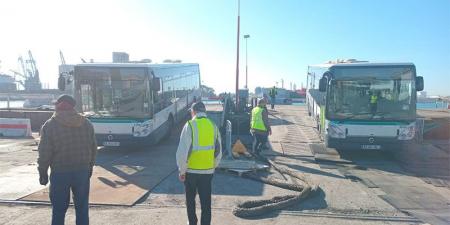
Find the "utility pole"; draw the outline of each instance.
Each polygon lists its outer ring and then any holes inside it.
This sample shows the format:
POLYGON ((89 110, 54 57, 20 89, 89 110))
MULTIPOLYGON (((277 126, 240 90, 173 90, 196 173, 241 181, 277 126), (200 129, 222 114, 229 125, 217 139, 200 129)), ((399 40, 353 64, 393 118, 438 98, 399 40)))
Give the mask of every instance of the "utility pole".
POLYGON ((237 26, 237 53, 236 70, 236 97, 235 95, 236 106, 240 105, 239 104, 239 48, 240 30, 240 0, 238 0, 238 9, 237 26))

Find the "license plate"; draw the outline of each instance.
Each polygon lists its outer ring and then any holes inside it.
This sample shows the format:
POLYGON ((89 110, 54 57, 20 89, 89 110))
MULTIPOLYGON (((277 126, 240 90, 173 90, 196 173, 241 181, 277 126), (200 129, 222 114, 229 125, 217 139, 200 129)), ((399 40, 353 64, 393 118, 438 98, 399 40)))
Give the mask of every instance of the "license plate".
POLYGON ((103 142, 103 146, 117 147, 120 146, 120 142, 103 142))
POLYGON ((379 145, 361 145, 361 149, 374 150, 382 149, 381 148, 381 146, 379 145))

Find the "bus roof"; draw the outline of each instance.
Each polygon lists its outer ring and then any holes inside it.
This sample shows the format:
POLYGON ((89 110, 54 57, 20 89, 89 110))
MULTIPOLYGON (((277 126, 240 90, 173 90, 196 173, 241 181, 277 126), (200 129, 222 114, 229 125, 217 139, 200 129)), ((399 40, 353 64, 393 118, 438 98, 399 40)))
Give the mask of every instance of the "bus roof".
POLYGON ((374 67, 397 66, 414 66, 414 64, 409 62, 395 63, 379 63, 361 62, 358 62, 354 63, 328 63, 312 65, 308 66, 310 67, 330 68, 332 67, 363 67, 368 66, 366 67, 371 67, 376 66, 374 67))
POLYGON ((151 68, 172 68, 177 67, 194 66, 198 66, 198 64, 196 63, 165 63, 161 64, 149 63, 81 63, 83 64, 78 64, 74 66, 81 67, 117 67, 140 68, 144 67, 151 68))

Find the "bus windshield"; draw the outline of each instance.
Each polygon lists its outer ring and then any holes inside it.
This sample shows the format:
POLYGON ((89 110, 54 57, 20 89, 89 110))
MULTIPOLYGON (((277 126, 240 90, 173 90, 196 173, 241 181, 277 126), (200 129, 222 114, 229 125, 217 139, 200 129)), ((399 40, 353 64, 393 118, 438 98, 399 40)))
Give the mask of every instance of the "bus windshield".
POLYGON ((81 95, 81 101, 82 111, 88 114, 92 114, 95 116, 113 116, 134 117, 141 118, 149 116, 149 107, 148 94, 149 90, 148 80, 145 75, 145 68, 92 68, 88 67, 86 68, 77 68, 75 72, 75 76, 79 84, 79 92, 81 95))
MULTIPOLYGON (((327 114, 330 119, 341 120, 349 119, 360 120, 413 120, 415 117, 415 91, 412 70, 399 69, 395 70, 390 69, 391 75, 384 73, 380 79, 376 76, 377 72, 372 71, 376 69, 366 69, 360 72, 364 72, 358 78, 339 80, 334 80, 330 82, 329 93, 327 100, 327 114), (371 77, 366 75, 371 73, 371 77)), ((354 76, 356 71, 349 69, 354 76)))

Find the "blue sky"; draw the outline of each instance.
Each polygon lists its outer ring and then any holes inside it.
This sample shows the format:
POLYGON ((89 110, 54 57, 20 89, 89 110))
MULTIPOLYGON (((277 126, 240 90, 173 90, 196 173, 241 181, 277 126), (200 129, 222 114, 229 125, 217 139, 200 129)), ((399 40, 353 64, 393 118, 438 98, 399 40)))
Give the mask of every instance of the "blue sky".
MULTIPOLYGON (((156 63, 168 58, 200 63, 203 83, 214 88, 219 92, 234 91, 236 54, 237 0, 200 0, 126 1, 63 0, 55 2, 51 1, 12 0, 2 2, 0 18, 4 25, 0 50, 1 70, 17 69, 17 56, 26 54, 27 48, 32 50, 40 69, 43 81, 51 87, 56 87, 57 67, 60 63, 58 51, 62 50, 68 63, 80 63, 80 57, 97 61, 111 61, 111 51, 127 51, 132 59, 150 58, 156 63)), ((446 67, 450 66, 450 0, 398 0, 394 1, 344 0, 339 1, 325 0, 308 1, 296 0, 271 1, 267 0, 241 0, 241 36, 249 33, 248 46, 249 86, 251 90, 258 86, 272 86, 284 79, 286 88, 292 82, 300 86, 305 80, 307 65, 316 64, 335 59, 355 58, 360 60, 415 63, 418 75, 425 77, 425 90, 430 94, 450 95, 450 70, 446 67)), ((245 81, 245 42, 241 38, 241 76, 240 83, 242 88, 245 81)))

